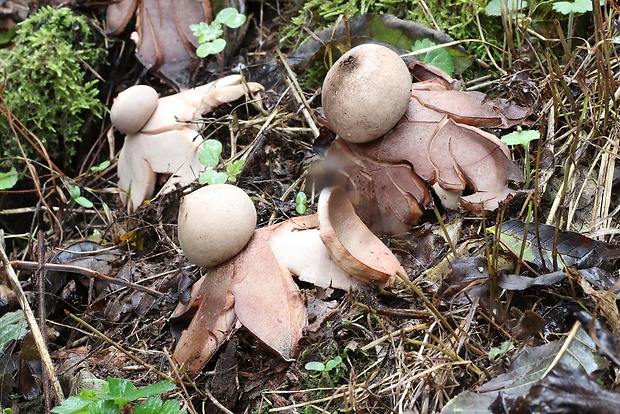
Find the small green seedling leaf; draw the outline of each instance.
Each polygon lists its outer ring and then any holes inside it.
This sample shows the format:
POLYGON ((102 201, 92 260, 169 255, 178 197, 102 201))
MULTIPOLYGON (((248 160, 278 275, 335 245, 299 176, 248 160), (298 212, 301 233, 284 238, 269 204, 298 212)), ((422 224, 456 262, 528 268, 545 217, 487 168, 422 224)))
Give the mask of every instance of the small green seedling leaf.
POLYGON ((152 385, 137 389, 131 382, 124 379, 116 378, 108 378, 109 389, 107 390, 103 389, 96 393, 97 397, 103 400, 113 400, 116 405, 122 406, 129 402, 171 391, 175 389, 175 385, 168 381, 162 381, 152 385))
POLYGON ((190 28, 195 36, 199 38, 199 43, 210 42, 222 36, 223 32, 220 24, 214 23, 210 25, 204 22, 200 22, 202 23, 190 25, 190 28))
POLYGON ((297 194, 297 195, 295 199, 296 207, 296 212, 301 215, 305 214, 305 213, 307 209, 306 203, 307 205, 307 197, 305 193, 301 191, 297 194))
POLYGON ((530 141, 536 140, 540 138, 540 132, 536 130, 527 130, 525 131, 521 130, 517 130, 506 135, 501 138, 501 141, 508 145, 520 145, 524 147, 524 148, 528 148, 530 141))
POLYGON ((0 190, 6 190, 11 188, 15 186, 18 180, 18 175, 17 171, 15 167, 11 167, 11 169, 7 172, 0 173, 0 190))
POLYGON ((70 185, 70 189, 71 197, 75 202, 82 206, 86 208, 90 208, 94 207, 94 204, 89 200, 81 195, 81 191, 79 187, 78 186, 70 185))
POLYGON ((231 28, 237 28, 243 25, 246 20, 246 16, 243 14, 238 12, 235 8, 230 7, 221 10, 216 17, 215 21, 220 23, 231 28))
POLYGON ((492 16, 501 16, 503 10, 504 14, 513 15, 517 12, 524 9, 528 7, 528 4, 526 0, 491 0, 487 5, 484 10, 485 14, 492 16))
POLYGON ((223 172, 218 172, 212 169, 207 169, 200 175, 198 180, 200 184, 204 185, 223 184, 227 182, 229 178, 228 174, 223 172))
POLYGON ((98 165, 94 166, 91 167, 91 171, 96 172, 100 172, 106 170, 111 164, 112 163, 108 160, 105 160, 98 165))
POLYGON ((81 196, 81 191, 79 187, 77 186, 70 185, 70 192, 71 198, 75 200, 77 198, 81 196))
POLYGON ((217 54, 221 52, 225 49, 226 43, 225 39, 215 39, 213 41, 201 44, 196 51, 197 56, 203 58, 209 55, 217 54))
POLYGON ((244 160, 240 159, 227 163, 226 166, 226 172, 228 175, 228 181, 235 183, 237 179, 237 176, 242 172, 244 164, 244 160))
POLYGON ((325 372, 326 370, 325 364, 321 362, 316 361, 312 361, 307 363, 304 367, 307 370, 312 371, 316 371, 325 372))
POLYGON ((488 356, 491 361, 493 361, 500 356, 504 355, 509 352, 515 349, 515 347, 513 343, 509 341, 506 341, 502 343, 500 347, 494 347, 489 351, 488 356))
POLYGON ((339 356, 337 356, 332 359, 329 360, 325 365, 325 369, 326 371, 330 371, 340 364, 342 362, 342 358, 339 356))
MULTIPOLYGON (((556 2, 552 5, 552 9, 564 15, 589 12, 592 11, 592 2, 589 0, 576 0, 573 2, 563 1, 556 2)), ((602 1, 601 4, 605 4, 602 1)))
POLYGON ((0 317, 0 353, 8 342, 21 339, 28 333, 28 325, 25 319, 23 311, 19 310, 14 312, 9 312, 0 317))
POLYGON ((224 33, 222 26, 226 26, 230 28, 237 28, 243 25, 246 20, 246 16, 240 13, 234 8, 225 8, 220 11, 213 22, 210 24, 203 22, 189 26, 195 36, 198 37, 198 41, 199 45, 196 51, 197 56, 203 58, 209 55, 217 54, 223 51, 226 46, 226 40, 221 38, 224 33))
POLYGON ((212 139, 208 139, 203 142, 202 147, 199 153, 199 159, 200 163, 206 167, 216 167, 219 163, 222 150, 222 145, 219 141, 212 139))
POLYGON ((86 198, 82 196, 78 196, 80 197, 75 198, 76 203, 80 205, 85 208, 92 208, 95 206, 94 205, 91 201, 86 198))

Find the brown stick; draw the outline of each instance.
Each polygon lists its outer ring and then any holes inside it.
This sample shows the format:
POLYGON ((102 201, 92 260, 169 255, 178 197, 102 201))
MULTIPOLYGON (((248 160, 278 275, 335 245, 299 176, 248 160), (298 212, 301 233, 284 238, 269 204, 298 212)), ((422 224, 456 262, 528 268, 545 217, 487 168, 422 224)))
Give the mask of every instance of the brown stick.
MULTIPOLYGON (((8 278, 20 304, 32 333, 33 337, 41 358, 44 368, 51 383, 55 396, 57 404, 61 404, 64 400, 63 392, 56 374, 55 368, 52 361, 43 337, 31 308, 28 302, 15 272, 9 260, 4 248, 4 231, 0 228, 0 258, 6 271, 8 278)), ((38 263, 33 263, 36 270, 38 263)))
MULTIPOLYGON (((45 263, 43 266, 44 270, 60 271, 76 273, 89 277, 100 279, 109 283, 119 285, 137 290, 151 295, 157 298, 161 298, 164 294, 155 290, 118 278, 114 278, 93 270, 86 268, 77 266, 62 264, 45 263)), ((36 270, 39 268, 39 264, 34 262, 16 260, 9 263, 16 268, 27 270, 36 270)))

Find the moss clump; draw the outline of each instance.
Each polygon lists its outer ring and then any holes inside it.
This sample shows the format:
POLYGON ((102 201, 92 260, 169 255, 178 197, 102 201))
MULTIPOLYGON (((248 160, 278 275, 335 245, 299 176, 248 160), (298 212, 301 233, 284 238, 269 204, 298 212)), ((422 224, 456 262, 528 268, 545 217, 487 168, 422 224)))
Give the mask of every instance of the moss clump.
MULTIPOLYGON (((68 8, 54 9, 48 6, 40 9, 37 13, 22 22, 16 34, 14 47, 1 53, 7 72, 6 86, 2 95, 11 112, 31 131, 40 139, 52 160, 63 160, 66 164, 76 152, 76 146, 81 141, 80 130, 90 116, 101 118, 104 112, 104 107, 98 98, 97 80, 88 80, 88 66, 92 67, 105 56, 105 50, 96 47, 94 34, 84 18, 76 15, 68 8)), ((9 127, 7 117, 0 116, 0 152, 4 157, 20 156, 15 135, 9 127)), ((28 157, 34 157, 35 150, 22 139, 23 148, 28 157)))
POLYGON ((380 0, 376 1, 362 0, 334 0, 330 1, 320 0, 311 0, 304 2, 299 14, 291 19, 291 23, 284 29, 281 41, 285 43, 292 39, 302 40, 308 37, 307 33, 304 33, 303 28, 306 27, 314 31, 320 30, 328 27, 336 21, 340 15, 346 15, 349 17, 354 17, 366 14, 381 14, 385 13, 392 14, 403 19, 407 17, 407 10, 416 4, 418 0, 380 0))
MULTIPOLYGON (((500 18, 487 16, 482 11, 489 0, 426 0, 423 6, 419 0, 380 0, 376 1, 360 0, 311 0, 304 3, 297 16, 293 17, 289 25, 284 28, 282 40, 286 43, 294 39, 300 43, 309 36, 303 29, 305 27, 315 31, 325 28, 333 24, 339 16, 346 14, 349 18, 367 14, 379 14, 388 13, 405 20, 414 21, 444 32, 456 40, 475 38, 480 38, 479 29, 473 19, 464 19, 463 16, 472 16, 478 13, 488 41, 493 44, 501 46, 503 42, 504 32, 500 18)), ((469 52, 483 60, 487 59, 485 47, 479 43, 472 43, 463 45, 469 52)))

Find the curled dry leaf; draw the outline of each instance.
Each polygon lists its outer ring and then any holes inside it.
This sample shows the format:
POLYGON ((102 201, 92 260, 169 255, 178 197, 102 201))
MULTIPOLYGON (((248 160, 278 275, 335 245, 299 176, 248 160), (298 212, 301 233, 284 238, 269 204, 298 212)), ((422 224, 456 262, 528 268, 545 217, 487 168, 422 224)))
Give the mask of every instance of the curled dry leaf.
POLYGON ((122 0, 109 4, 107 11, 107 34, 118 34, 123 31, 137 9, 136 31, 131 35, 136 44, 136 54, 141 63, 150 71, 171 81, 179 88, 188 88, 194 71, 199 66, 200 60, 195 52, 199 39, 193 35, 190 29, 190 25, 205 21, 210 23, 213 19, 210 0, 122 0))
MULTIPOLYGON (((144 126, 137 132, 126 136, 124 145, 119 155, 118 173, 119 179, 118 187, 121 191, 121 198, 128 207, 128 211, 132 212, 145 200, 152 196, 157 173, 174 174, 162 190, 173 189, 175 184, 186 185, 195 180, 204 167, 198 160, 199 147, 202 141, 199 136, 196 124, 189 122, 198 118, 203 114, 212 111, 219 105, 239 99, 247 93, 256 94, 264 89, 260 84, 254 83, 243 84, 241 75, 231 75, 205 85, 159 99, 154 111, 144 126)), ((123 116, 128 117, 134 116, 128 111, 123 116)), ((123 120, 120 114, 114 117, 123 120)), ((114 104, 111 111, 115 111, 114 104)))
POLYGON ((320 235, 335 261, 351 275, 367 283, 378 285, 386 284, 392 276, 399 272, 405 273, 398 260, 393 254, 372 232, 357 215, 344 190, 340 187, 331 187, 323 190, 319 199, 318 211, 320 226, 320 235))

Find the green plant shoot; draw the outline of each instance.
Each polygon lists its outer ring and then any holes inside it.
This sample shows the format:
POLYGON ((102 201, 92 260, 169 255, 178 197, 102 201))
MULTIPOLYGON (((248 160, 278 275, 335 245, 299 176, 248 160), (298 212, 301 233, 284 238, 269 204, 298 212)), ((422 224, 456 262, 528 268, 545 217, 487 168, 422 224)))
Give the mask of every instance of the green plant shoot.
POLYGON ((105 413, 113 414, 127 412, 125 406, 137 400, 146 398, 146 401, 136 404, 133 411, 137 414, 181 414, 179 401, 173 400, 163 402, 159 394, 165 393, 174 390, 175 386, 169 381, 164 381, 142 388, 137 388, 129 381, 117 378, 108 378, 108 381, 96 380, 101 383, 101 390, 85 388, 76 396, 69 397, 59 406, 52 409, 52 413, 59 414, 72 414, 105 413))
POLYGON ((332 370, 342 363, 342 358, 339 356, 337 356, 324 363, 317 361, 308 362, 305 366, 305 369, 311 371, 328 372, 332 370))
POLYGON ((239 160, 230 161, 225 164, 225 172, 217 171, 216 167, 220 164, 220 160, 222 151, 222 145, 219 141, 212 139, 208 139, 203 142, 202 147, 198 155, 200 163, 206 167, 206 170, 201 173, 198 180, 201 185, 223 184, 229 181, 232 182, 236 182, 238 176, 241 172, 245 161, 239 160))
POLYGON ((307 198, 306 194, 302 191, 300 191, 296 196, 295 200, 296 206, 296 212, 301 215, 305 214, 307 207, 306 202, 307 204, 307 198))
POLYGON ((106 170, 111 164, 112 163, 108 160, 106 160, 95 166, 93 166, 89 169, 93 172, 101 172, 106 170))
POLYGON ((83 207, 88 208, 93 208, 94 204, 89 200, 81 195, 81 190, 79 186, 71 185, 70 186, 70 191, 71 197, 75 202, 83 207))
POLYGON ((198 37, 199 46, 196 51, 197 56, 203 58, 209 55, 217 54, 223 51, 226 45, 226 40, 221 38, 224 33, 223 25, 232 28, 237 28, 243 25, 246 20, 246 16, 240 13, 234 8, 230 7, 221 10, 217 15, 214 21, 210 24, 203 22, 189 26, 195 36, 198 37))
POLYGON ((506 341, 502 343, 500 347, 492 347, 488 354, 489 359, 492 361, 496 359, 500 356, 504 355, 513 350, 516 349, 513 343, 509 341, 506 341))
POLYGON ((507 145, 521 145, 525 150, 526 181, 524 187, 524 188, 528 188, 530 182, 531 174, 530 170, 529 149, 529 143, 540 138, 540 132, 535 130, 530 130, 524 131, 519 128, 518 127, 517 131, 512 132, 502 137, 501 140, 503 142, 507 145))

